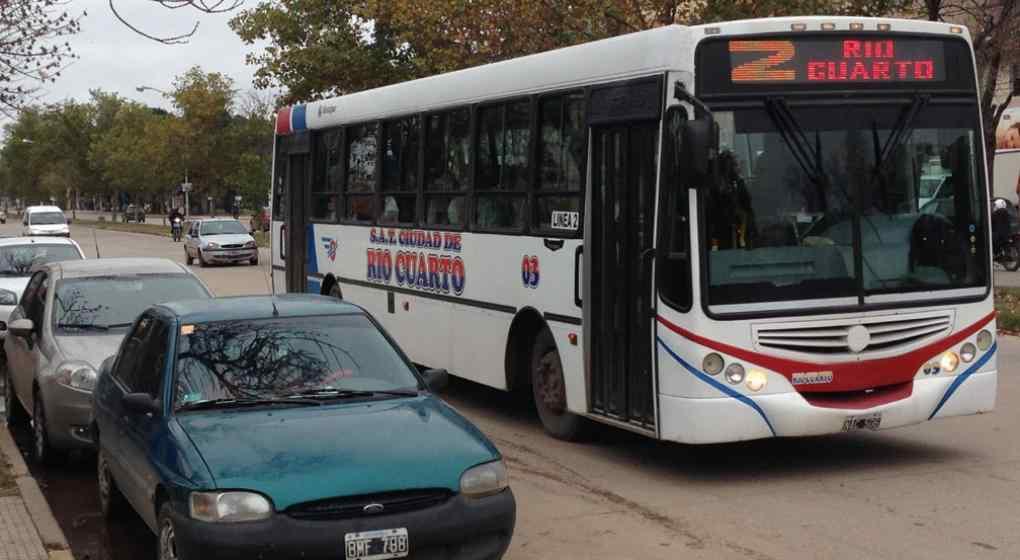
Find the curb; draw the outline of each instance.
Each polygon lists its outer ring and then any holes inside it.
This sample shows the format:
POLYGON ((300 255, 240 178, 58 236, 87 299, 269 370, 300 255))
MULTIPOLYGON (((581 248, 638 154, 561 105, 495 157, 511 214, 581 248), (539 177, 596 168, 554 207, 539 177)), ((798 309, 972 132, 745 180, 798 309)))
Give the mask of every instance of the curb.
POLYGON ((0 455, 4 456, 10 465, 23 501, 27 510, 35 525, 40 538, 49 555, 50 560, 64 560, 72 558, 69 545, 65 536, 53 514, 37 482, 31 475, 5 423, 0 423, 0 455))

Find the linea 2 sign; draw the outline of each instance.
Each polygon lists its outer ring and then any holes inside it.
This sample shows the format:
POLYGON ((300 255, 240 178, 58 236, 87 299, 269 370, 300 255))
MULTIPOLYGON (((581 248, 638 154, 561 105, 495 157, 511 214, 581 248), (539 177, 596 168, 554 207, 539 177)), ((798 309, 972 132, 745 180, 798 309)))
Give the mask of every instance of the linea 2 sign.
POLYGON ((551 228, 554 229, 575 231, 578 230, 580 225, 579 212, 573 211, 553 211, 551 214, 551 228))

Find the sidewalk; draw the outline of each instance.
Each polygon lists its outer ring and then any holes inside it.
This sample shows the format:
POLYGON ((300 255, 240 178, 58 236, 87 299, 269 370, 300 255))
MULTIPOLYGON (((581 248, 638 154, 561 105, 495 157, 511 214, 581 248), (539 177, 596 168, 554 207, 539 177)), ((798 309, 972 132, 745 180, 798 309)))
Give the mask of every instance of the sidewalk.
MULTIPOLYGON (((0 560, 73 560, 65 537, 51 511, 47 502, 34 478, 30 474, 5 423, 0 422, 0 560)), ((4 407, 0 400, 0 411, 4 407)))

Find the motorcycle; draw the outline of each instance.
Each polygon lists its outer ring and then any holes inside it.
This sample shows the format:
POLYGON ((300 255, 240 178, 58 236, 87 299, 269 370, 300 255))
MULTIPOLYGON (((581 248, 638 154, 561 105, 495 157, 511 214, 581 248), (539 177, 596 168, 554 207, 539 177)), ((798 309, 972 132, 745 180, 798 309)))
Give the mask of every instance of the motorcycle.
POLYGON ((1020 215, 1015 207, 1005 199, 998 198, 993 201, 992 221, 993 237, 993 261, 1009 271, 1015 271, 1020 269, 1020 215))
POLYGON ((1017 271, 1020 267, 1020 238, 1020 234, 1011 234, 1000 242, 995 244, 994 251, 994 261, 1009 271, 1017 271))
POLYGON ((177 242, 181 242, 182 232, 182 220, 179 218, 174 218, 172 224, 172 235, 173 241, 177 242))

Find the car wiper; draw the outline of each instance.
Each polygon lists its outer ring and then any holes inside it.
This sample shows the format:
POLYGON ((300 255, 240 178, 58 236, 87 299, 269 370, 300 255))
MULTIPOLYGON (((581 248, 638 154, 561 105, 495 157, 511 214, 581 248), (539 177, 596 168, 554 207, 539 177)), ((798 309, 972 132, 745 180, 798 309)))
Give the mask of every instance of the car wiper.
POLYGON ((322 403, 316 400, 305 398, 218 398, 195 401, 183 404, 177 407, 177 411, 219 408, 232 408, 269 405, 289 405, 312 406, 321 406, 322 403))
POLYGON ((110 329, 110 326, 101 324, 59 323, 55 326, 59 329, 70 329, 91 330, 106 331, 110 329))
POLYGON ((371 396, 379 394, 385 395, 402 396, 417 396, 419 392, 411 390, 360 390, 338 389, 322 389, 296 393, 289 396, 296 398, 331 399, 353 398, 371 396))

